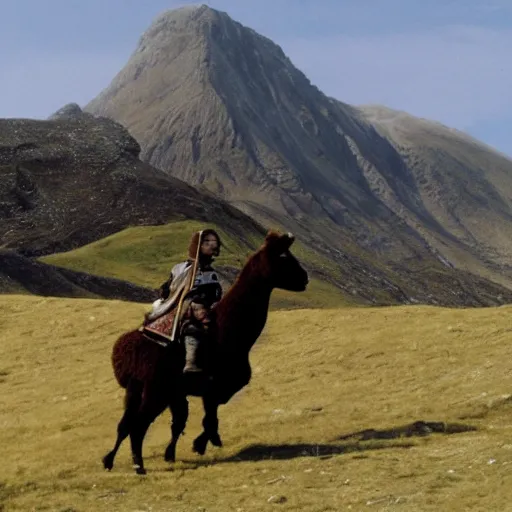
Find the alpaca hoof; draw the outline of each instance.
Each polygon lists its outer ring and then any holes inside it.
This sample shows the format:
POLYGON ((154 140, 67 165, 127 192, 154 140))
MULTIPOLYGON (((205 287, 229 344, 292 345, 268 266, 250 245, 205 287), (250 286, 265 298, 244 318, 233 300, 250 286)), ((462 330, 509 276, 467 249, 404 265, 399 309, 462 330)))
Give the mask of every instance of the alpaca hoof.
POLYGON ((165 452, 164 456, 164 460, 167 462, 175 462, 175 448, 171 446, 168 446, 165 452))
POLYGON ((113 457, 110 455, 112 454, 108 454, 102 459, 103 465, 105 470, 111 471, 113 467, 113 457))
POLYGON ((222 441, 219 434, 217 433, 214 434, 210 436, 210 440, 213 445, 217 447, 222 447, 223 445, 222 441))
POLYGON ((194 452, 200 454, 198 455, 203 455, 205 454, 208 440, 206 437, 200 436, 198 438, 194 440, 193 445, 193 450, 194 452))
POLYGON ((138 465, 134 465, 135 470, 137 475, 145 475, 146 473, 146 471, 144 467, 138 465))

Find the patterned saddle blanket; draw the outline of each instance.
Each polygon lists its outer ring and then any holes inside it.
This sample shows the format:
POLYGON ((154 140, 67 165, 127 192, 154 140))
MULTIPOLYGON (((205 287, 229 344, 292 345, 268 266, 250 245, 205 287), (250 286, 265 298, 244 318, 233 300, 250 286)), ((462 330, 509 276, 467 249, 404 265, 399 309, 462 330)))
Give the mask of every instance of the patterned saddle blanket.
POLYGON ((175 308, 154 320, 147 322, 145 322, 141 329, 144 334, 149 335, 147 336, 158 341, 162 341, 168 343, 172 341, 171 336, 176 315, 176 308, 175 308))

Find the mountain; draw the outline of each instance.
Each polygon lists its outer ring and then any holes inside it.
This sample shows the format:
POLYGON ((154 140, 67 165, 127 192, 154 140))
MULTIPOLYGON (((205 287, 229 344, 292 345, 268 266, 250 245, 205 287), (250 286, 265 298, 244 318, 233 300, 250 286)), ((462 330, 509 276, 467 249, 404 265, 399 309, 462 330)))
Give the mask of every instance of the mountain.
MULTIPOLYGON (((115 119, 125 126, 142 146, 141 158, 179 178, 212 191, 258 217, 274 220, 286 217, 310 229, 312 221, 326 236, 331 228, 344 227, 346 232, 357 236, 359 242, 377 249, 386 243, 384 233, 390 222, 398 219, 371 193, 345 134, 346 129, 362 145, 373 150, 376 144, 382 145, 383 158, 395 172, 406 173, 400 158, 391 145, 349 107, 342 109, 310 84, 304 75, 294 68, 281 49, 265 38, 234 22, 225 14, 204 6, 197 8, 188 7, 169 12, 158 18, 141 39, 133 56, 109 87, 84 109, 89 112, 115 119), (382 224, 377 234, 374 224, 382 224)), ((412 255, 420 242, 408 240, 399 250, 406 256, 412 255)))
MULTIPOLYGON (((424 196, 425 186, 412 162, 366 111, 327 97, 304 76, 272 41, 232 20, 227 14, 202 6, 181 8, 160 15, 142 36, 131 58, 108 87, 83 109, 91 114, 112 118, 124 125, 142 146, 141 158, 161 170, 234 205, 263 224, 280 225, 297 233, 308 246, 337 266, 339 279, 354 296, 363 295, 361 283, 373 282, 372 288, 395 287, 397 300, 446 303, 457 294, 456 303, 467 303, 464 290, 472 289, 477 296, 485 289, 500 296, 504 290, 487 282, 482 276, 512 287, 512 273, 492 265, 493 246, 478 252, 453 229, 424 196)), ((486 224, 510 210, 510 201, 499 204, 489 197, 486 224)), ((460 174, 449 180, 451 194, 457 194, 460 174)), ((469 207, 480 199, 468 193, 469 207)), ((512 162, 506 161, 504 173, 512 172, 512 162)), ((483 181, 487 180, 486 169, 481 171, 483 181)), ((448 166, 439 173, 451 173, 448 166)))

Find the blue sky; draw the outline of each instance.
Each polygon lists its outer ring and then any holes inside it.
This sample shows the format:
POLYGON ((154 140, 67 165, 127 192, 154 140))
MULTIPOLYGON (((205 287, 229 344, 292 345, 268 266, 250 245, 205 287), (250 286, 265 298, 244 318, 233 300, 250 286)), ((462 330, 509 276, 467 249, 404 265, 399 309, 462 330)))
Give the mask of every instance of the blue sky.
MULTIPOLYGON (((512 0, 212 0, 200 2, 228 13, 231 17, 269 37, 279 44, 294 63, 326 94, 351 104, 382 104, 461 129, 512 157, 512 57, 512 0)), ((159 13, 182 5, 199 3, 165 0, 2 0, 0 22, 0 117, 21 117, 44 118, 65 104, 73 101, 83 105, 96 96, 123 66, 135 48, 139 38, 159 13)))

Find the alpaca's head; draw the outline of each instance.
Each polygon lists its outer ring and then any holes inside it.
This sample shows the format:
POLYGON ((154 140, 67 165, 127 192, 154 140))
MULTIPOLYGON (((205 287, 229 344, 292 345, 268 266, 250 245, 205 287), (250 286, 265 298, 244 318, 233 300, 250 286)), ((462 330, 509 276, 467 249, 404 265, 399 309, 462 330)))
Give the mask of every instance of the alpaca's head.
POLYGON ((291 253, 290 248, 295 240, 294 236, 290 233, 284 234, 280 234, 274 231, 268 231, 263 245, 255 255, 261 271, 262 275, 269 279, 273 287, 279 288, 290 291, 304 291, 309 281, 307 272, 301 265, 295 256, 291 253))

